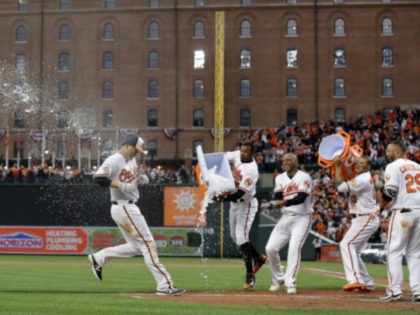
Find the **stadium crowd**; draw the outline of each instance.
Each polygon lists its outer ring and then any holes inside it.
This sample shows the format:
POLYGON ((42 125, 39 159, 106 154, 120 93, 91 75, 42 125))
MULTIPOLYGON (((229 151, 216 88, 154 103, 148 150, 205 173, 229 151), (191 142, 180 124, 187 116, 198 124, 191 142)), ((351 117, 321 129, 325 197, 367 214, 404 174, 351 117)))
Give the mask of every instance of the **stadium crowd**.
MULTIPOLYGON (((353 120, 338 122, 331 120, 324 123, 316 121, 306 122, 300 126, 282 126, 278 128, 269 128, 245 131, 238 140, 238 144, 243 141, 254 141, 256 150, 255 157, 261 173, 272 173, 274 178, 281 170, 281 158, 285 152, 294 152, 298 157, 300 166, 309 172, 314 182, 313 205, 315 211, 312 229, 334 241, 339 242, 349 227, 351 218, 347 213, 347 199, 337 192, 329 170, 321 168, 317 165, 317 157, 318 148, 323 137, 342 131, 347 132, 351 137, 352 144, 358 144, 372 161, 375 183, 378 194, 383 186, 383 173, 386 163, 385 149, 388 143, 393 140, 402 140, 408 148, 408 158, 420 163, 420 151, 419 147, 420 137, 420 110, 402 110, 397 107, 385 114, 379 112, 372 116, 359 116, 353 120)), ((91 183, 91 174, 94 170, 79 170, 70 166, 64 169, 54 168, 47 165, 35 165, 30 168, 14 164, 10 169, 0 168, 0 182, 7 183, 45 183, 49 181, 54 181, 74 183, 91 183)), ((161 167, 152 167, 143 165, 140 173, 139 184, 170 184, 195 185, 194 169, 189 170, 183 165, 177 170, 165 169, 161 167)), ((387 229, 387 220, 383 220, 381 227, 372 237, 371 242, 385 242, 387 229)), ((275 217, 280 214, 273 210, 269 213, 275 217)))

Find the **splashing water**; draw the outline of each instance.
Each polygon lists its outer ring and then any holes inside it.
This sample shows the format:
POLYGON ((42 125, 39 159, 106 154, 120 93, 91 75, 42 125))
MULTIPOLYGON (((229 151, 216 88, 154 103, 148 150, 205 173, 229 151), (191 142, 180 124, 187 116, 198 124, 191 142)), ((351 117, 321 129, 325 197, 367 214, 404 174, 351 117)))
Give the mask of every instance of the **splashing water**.
POLYGON ((214 198, 228 191, 227 187, 230 187, 230 180, 220 175, 216 174, 216 167, 209 170, 208 177, 208 187, 207 185, 205 196, 201 204, 198 226, 201 226, 206 221, 205 216, 207 211, 208 205, 214 202, 214 198))

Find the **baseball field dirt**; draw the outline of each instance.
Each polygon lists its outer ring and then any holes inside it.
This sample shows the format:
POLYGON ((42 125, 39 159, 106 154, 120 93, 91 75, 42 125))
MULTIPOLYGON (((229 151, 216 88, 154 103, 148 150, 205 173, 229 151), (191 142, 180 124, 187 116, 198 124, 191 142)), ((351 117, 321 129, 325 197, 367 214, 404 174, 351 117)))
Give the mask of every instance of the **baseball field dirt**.
POLYGON ((339 290, 303 290, 299 291, 294 295, 288 295, 284 290, 272 293, 268 291, 259 291, 201 292, 188 292, 182 296, 166 297, 157 296, 153 294, 142 294, 132 293, 128 295, 138 298, 164 300, 169 299, 188 303, 211 304, 242 305, 305 309, 344 310, 357 310, 364 311, 368 310, 377 311, 389 311, 393 310, 404 311, 420 311, 420 304, 411 302, 409 296, 405 296, 403 300, 398 302, 384 302, 379 300, 379 297, 384 294, 385 290, 381 289, 373 292, 346 292, 339 290))

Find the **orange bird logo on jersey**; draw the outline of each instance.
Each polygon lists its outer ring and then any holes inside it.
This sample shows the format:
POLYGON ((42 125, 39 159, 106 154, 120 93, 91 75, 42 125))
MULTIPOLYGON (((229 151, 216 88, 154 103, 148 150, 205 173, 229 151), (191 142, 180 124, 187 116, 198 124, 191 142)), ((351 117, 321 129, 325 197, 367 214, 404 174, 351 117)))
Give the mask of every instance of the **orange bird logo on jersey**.
POLYGON ((137 177, 138 171, 137 166, 136 169, 135 167, 131 173, 129 170, 124 169, 120 172, 119 177, 119 181, 123 183, 130 183, 134 181, 137 177))
POLYGON ((286 186, 283 192, 284 197, 285 196, 293 194, 297 192, 298 190, 298 185, 292 182, 290 184, 286 186))

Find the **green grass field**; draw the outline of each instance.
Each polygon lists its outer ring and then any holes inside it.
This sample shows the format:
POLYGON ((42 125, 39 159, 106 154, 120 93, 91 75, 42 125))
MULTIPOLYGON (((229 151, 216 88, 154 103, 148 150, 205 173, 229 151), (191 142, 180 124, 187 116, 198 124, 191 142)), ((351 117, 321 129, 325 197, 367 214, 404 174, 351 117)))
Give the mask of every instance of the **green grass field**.
MULTIPOLYGON (((103 270, 104 281, 100 282, 93 277, 86 257, 74 256, 36 256, 0 255, 0 314, 95 314, 99 315, 106 314, 224 314, 319 314, 320 310, 287 309, 280 307, 259 307, 197 304, 172 301, 170 297, 166 300, 152 300, 130 297, 121 293, 153 293, 155 289, 154 280, 141 258, 120 259, 110 262, 103 270)), ((190 292, 197 291, 242 291, 244 275, 242 262, 236 259, 164 258, 160 259, 171 274, 177 286, 185 288, 190 292)), ((340 289, 346 281, 305 271, 309 268, 314 268, 335 271, 342 271, 342 264, 333 263, 302 262, 298 283, 298 289, 340 289)), ((269 269, 265 266, 258 274, 258 280, 255 290, 267 290, 271 282, 269 269)), ((367 265, 372 276, 386 278, 385 265, 367 265)), ((321 314, 354 314, 354 311, 342 311, 330 310, 321 314)), ((368 311, 364 313, 357 311, 357 314, 377 314, 385 312, 368 311)), ((413 312, 398 312, 398 314, 416 314, 413 312)))

